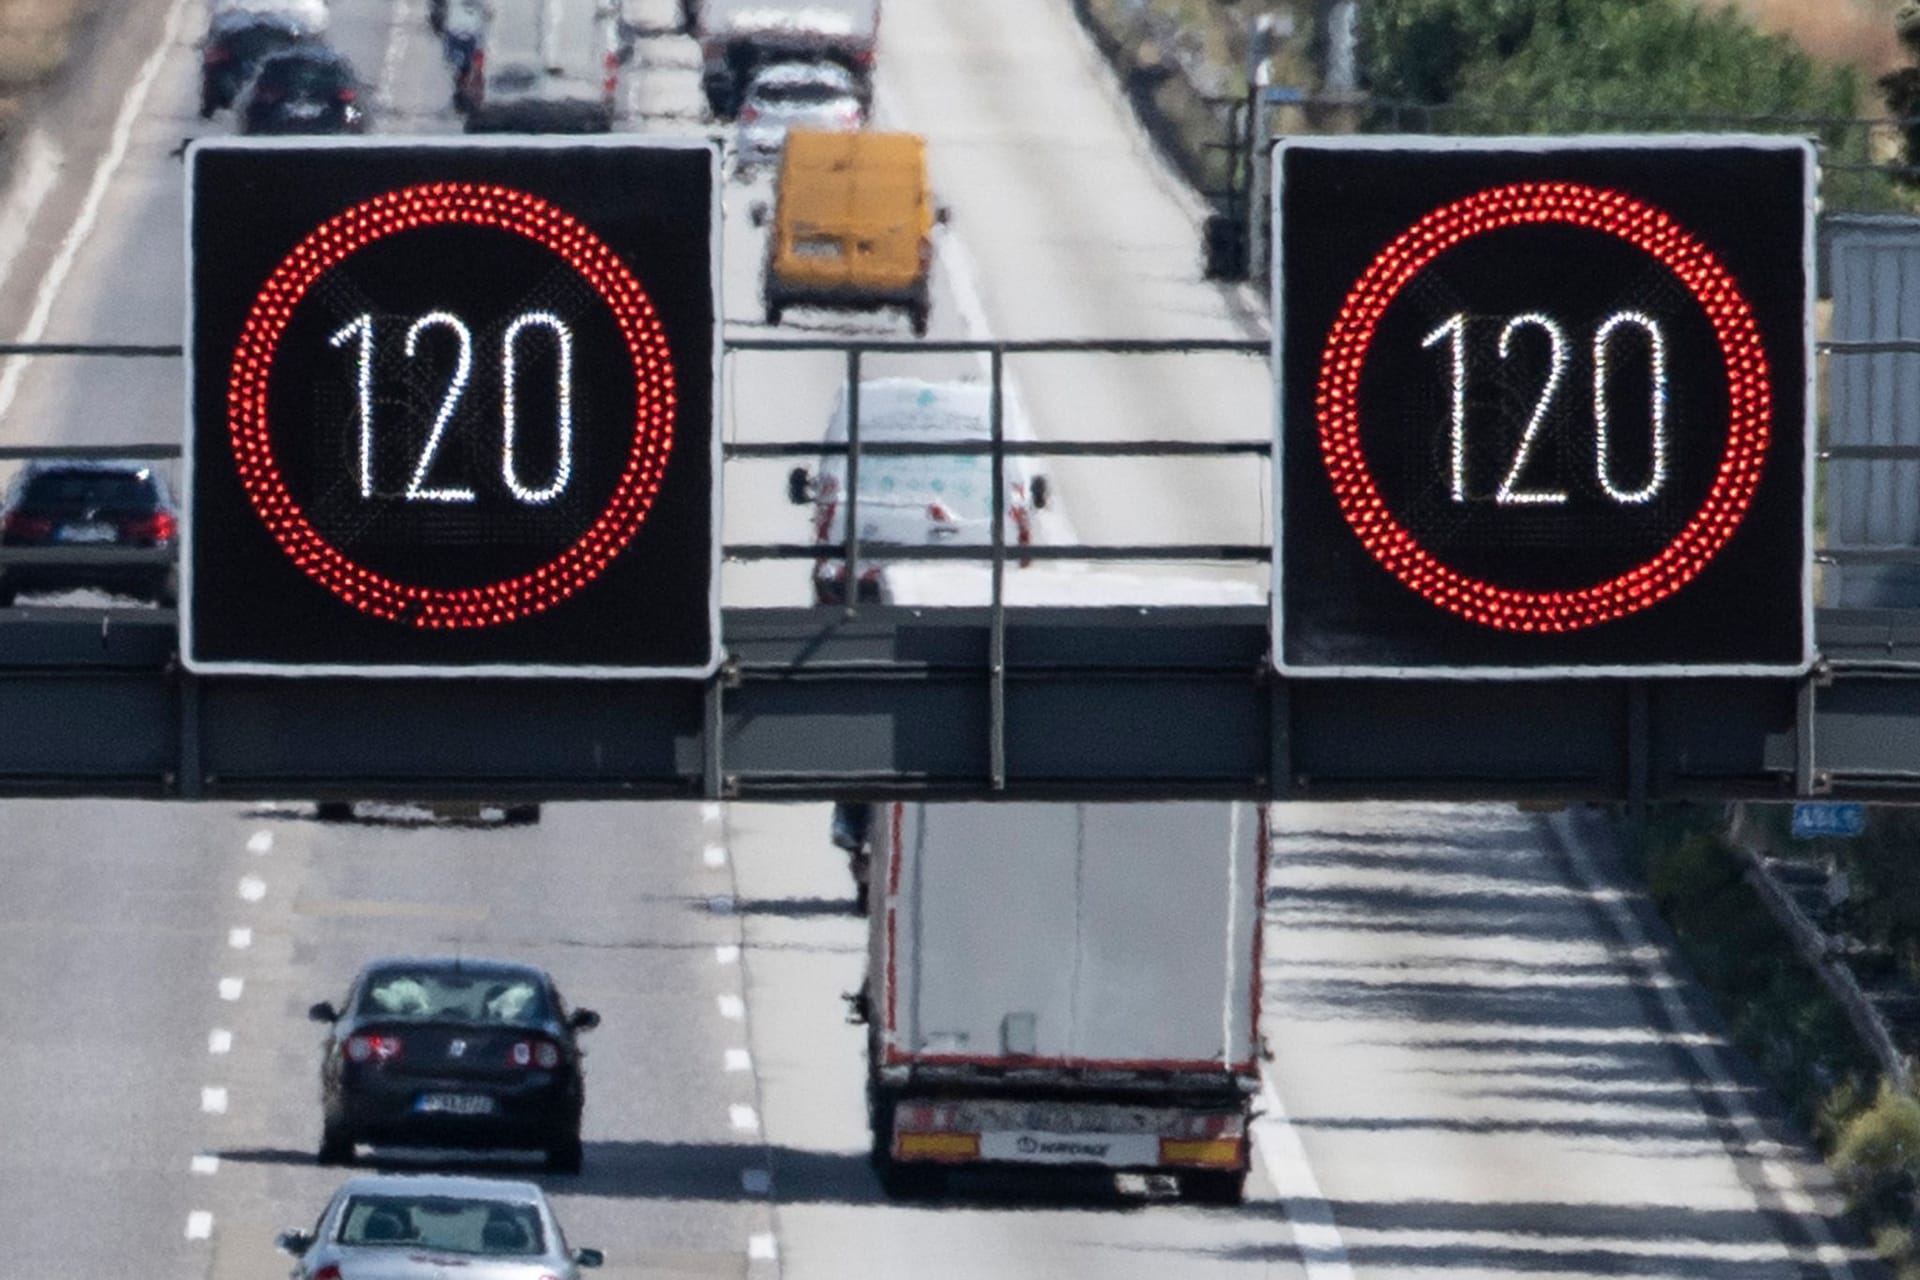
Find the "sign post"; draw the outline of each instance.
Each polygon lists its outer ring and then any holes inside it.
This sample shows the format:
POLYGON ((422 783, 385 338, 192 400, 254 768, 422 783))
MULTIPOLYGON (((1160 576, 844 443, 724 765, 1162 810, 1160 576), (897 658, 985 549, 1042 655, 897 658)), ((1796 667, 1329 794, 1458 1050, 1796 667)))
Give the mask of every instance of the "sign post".
POLYGON ((182 655, 195 672, 278 675, 703 677, 718 667, 719 443, 715 427, 718 337, 718 148, 707 141, 516 139, 508 142, 196 143, 188 154, 187 518, 182 560, 182 655))
POLYGON ((1760 137, 1513 139, 1357 137, 1283 140, 1275 149, 1276 573, 1273 620, 1277 666, 1300 676, 1446 678, 1797 674, 1813 662, 1810 583, 1813 150, 1804 140, 1760 137))

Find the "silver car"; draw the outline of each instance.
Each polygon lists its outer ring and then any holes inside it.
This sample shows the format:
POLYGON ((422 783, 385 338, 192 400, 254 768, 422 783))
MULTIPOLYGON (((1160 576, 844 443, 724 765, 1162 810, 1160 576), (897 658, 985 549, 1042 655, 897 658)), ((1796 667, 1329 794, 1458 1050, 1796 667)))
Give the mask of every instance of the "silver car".
POLYGON ((293 1280, 428 1280, 457 1272, 465 1280, 580 1280, 580 1269, 600 1267, 605 1259, 599 1249, 570 1249, 541 1188, 531 1182, 437 1175, 370 1175, 349 1179, 339 1188, 312 1230, 286 1230, 275 1239, 278 1247, 298 1260, 290 1274, 293 1280))
POLYGON ((780 62, 761 67, 747 86, 737 118, 739 165, 743 172, 779 158, 789 128, 829 131, 852 131, 861 128, 867 118, 852 75, 845 68, 830 62, 780 62))

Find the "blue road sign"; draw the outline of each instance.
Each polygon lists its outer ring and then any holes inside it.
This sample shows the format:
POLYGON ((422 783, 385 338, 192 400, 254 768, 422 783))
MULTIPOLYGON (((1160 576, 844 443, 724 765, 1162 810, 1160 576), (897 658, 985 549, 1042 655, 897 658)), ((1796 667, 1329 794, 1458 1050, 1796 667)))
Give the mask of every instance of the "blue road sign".
POLYGON ((1792 818, 1792 835, 1796 838, 1835 837, 1856 837, 1863 832, 1865 824, 1864 805, 1858 803, 1813 802, 1794 804, 1792 818))

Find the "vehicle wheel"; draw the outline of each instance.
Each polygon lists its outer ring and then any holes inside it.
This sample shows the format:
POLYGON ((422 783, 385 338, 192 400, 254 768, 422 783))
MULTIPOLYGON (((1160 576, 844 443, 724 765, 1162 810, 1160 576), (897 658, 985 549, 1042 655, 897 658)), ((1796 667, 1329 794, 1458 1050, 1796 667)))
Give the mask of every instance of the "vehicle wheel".
POLYGON ((1184 1172, 1178 1176, 1179 1191, 1183 1199, 1199 1204, 1223 1206, 1238 1206, 1245 1200, 1246 1171, 1208 1171, 1184 1172))
POLYGON ((870 1161, 884 1194, 890 1199, 907 1200, 933 1198, 944 1190, 946 1179, 945 1169, 935 1165, 897 1160, 891 1155, 895 1101, 882 1095, 870 1101, 871 1150, 870 1161))
POLYGON ((539 822, 541 815, 541 807, 539 803, 508 805, 503 812, 503 822, 510 825, 531 825, 539 822))
POLYGON ((335 1166, 352 1164, 355 1154, 355 1145, 351 1135, 343 1127, 327 1121, 323 1126, 323 1134, 317 1154, 317 1162, 322 1165, 335 1166))
POLYGON ((556 1144, 548 1148, 546 1154, 546 1167, 548 1171, 561 1174, 576 1175, 582 1171, 584 1155, 583 1145, 578 1133, 574 1132, 564 1137, 556 1144))
POLYGON ((914 336, 924 338, 928 333, 930 318, 930 304, 925 302, 917 302, 909 305, 909 317, 911 329, 914 336))
POLYGON ((17 591, 11 586, 0 583, 0 607, 12 607, 17 602, 17 591))
POLYGON ((316 818, 323 822, 344 822, 351 821, 354 815, 352 802, 334 801, 321 801, 316 804, 316 818))
POLYGON ((784 309, 782 304, 769 300, 766 305, 765 310, 766 324, 770 327, 776 327, 780 325, 782 320, 784 309))
POLYGON ((176 609, 179 603, 177 574, 173 571, 169 571, 163 582, 157 595, 156 603, 163 608, 176 609))

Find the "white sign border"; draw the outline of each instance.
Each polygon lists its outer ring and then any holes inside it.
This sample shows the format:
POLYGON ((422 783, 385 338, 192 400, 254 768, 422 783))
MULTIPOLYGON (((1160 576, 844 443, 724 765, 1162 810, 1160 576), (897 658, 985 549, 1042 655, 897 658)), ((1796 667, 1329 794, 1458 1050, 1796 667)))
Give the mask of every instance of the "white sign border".
POLYGON ((1569 678, 1667 677, 1788 677, 1805 675, 1815 664, 1813 603, 1814 504, 1816 453, 1815 249, 1819 172, 1817 147, 1811 139, 1789 135, 1729 133, 1648 135, 1618 134, 1476 136, 1394 135, 1291 136, 1276 139, 1270 155, 1270 313, 1273 317, 1271 363, 1274 390, 1270 481, 1275 546, 1271 564, 1270 639, 1274 669, 1285 677, 1518 681, 1569 678), (1692 664, 1489 666, 1390 666, 1292 663, 1285 654, 1283 577, 1285 559, 1284 476, 1286 393, 1284 362, 1282 198, 1284 153, 1291 150, 1547 153, 1635 150, 1799 151, 1803 158, 1803 362, 1804 366, 1802 544, 1800 591, 1802 655, 1792 664, 1692 664))
POLYGON ((724 181, 722 143, 716 136, 613 135, 511 135, 494 137, 381 135, 370 139, 319 137, 196 138, 184 152, 185 208, 184 396, 179 570, 178 647, 183 665, 195 675, 400 679, 407 678, 620 679, 711 679, 727 659, 721 631, 722 499, 722 421, 723 298, 722 261, 724 181), (202 153, 230 151, 305 151, 313 149, 379 151, 516 151, 578 149, 705 151, 709 154, 711 335, 710 470, 711 474, 708 599, 709 652, 704 665, 679 667, 515 664, 417 664, 286 663, 199 659, 193 648, 193 582, 195 401, 194 226, 197 159, 202 153))

